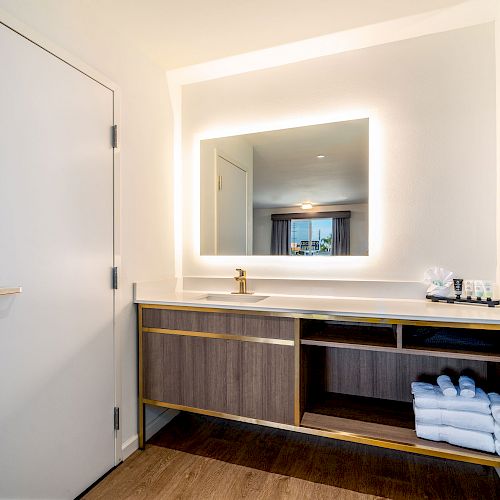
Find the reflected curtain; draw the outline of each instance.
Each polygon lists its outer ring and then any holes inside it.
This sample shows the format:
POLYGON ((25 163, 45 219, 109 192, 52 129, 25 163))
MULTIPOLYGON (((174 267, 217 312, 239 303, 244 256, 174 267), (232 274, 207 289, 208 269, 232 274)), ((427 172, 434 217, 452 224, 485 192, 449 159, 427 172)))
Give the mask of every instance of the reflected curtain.
POLYGON ((291 220, 272 220, 271 248, 271 255, 291 255, 291 229, 291 220))
POLYGON ((350 255, 350 218, 334 218, 332 222, 332 255, 350 255))

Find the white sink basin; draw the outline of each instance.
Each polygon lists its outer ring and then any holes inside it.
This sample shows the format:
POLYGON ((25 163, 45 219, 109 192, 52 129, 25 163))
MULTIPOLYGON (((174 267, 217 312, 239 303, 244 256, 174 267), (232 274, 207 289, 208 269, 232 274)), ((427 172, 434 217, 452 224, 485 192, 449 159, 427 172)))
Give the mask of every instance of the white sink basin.
POLYGON ((263 300, 269 297, 267 296, 257 295, 253 295, 247 294, 249 295, 229 294, 210 294, 201 298, 201 300, 214 301, 232 302, 251 303, 255 303, 263 300))

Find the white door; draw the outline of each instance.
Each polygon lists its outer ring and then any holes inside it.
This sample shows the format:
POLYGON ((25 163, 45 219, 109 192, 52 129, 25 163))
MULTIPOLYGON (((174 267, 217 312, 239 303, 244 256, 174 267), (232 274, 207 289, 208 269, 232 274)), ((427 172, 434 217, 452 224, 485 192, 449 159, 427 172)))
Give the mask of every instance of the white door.
POLYGON ((247 172, 220 156, 217 156, 217 174, 218 178, 217 195, 217 255, 247 255, 247 172))
POLYGON ((22 295, 0 297, 0 498, 73 498, 114 466, 113 408, 114 404, 113 304, 114 296, 111 286, 111 270, 113 263, 113 153, 110 130, 113 123, 113 92, 56 57, 0 24, 0 286, 23 286, 22 295))

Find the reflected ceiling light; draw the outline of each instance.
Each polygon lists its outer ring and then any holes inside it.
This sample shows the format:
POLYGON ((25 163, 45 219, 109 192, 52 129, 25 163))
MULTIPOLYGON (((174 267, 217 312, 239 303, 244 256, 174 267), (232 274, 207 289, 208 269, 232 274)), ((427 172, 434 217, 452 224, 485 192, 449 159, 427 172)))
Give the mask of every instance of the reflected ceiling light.
POLYGON ((320 159, 325 158, 325 155, 317 155, 317 158, 320 159))
POLYGON ((312 207, 312 203, 308 202, 305 202, 301 204, 301 208, 305 210, 313 208, 312 207))

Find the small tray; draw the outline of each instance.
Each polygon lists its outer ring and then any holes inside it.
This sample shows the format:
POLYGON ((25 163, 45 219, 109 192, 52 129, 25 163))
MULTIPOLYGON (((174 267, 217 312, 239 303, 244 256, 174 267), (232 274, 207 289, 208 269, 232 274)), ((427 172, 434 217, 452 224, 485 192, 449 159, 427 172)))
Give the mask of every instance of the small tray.
POLYGON ((489 307, 494 307, 500 305, 500 300, 486 299, 461 298, 451 297, 438 296, 426 295, 426 299, 430 300, 433 302, 443 302, 451 304, 454 303, 460 303, 478 305, 485 305, 489 307))

